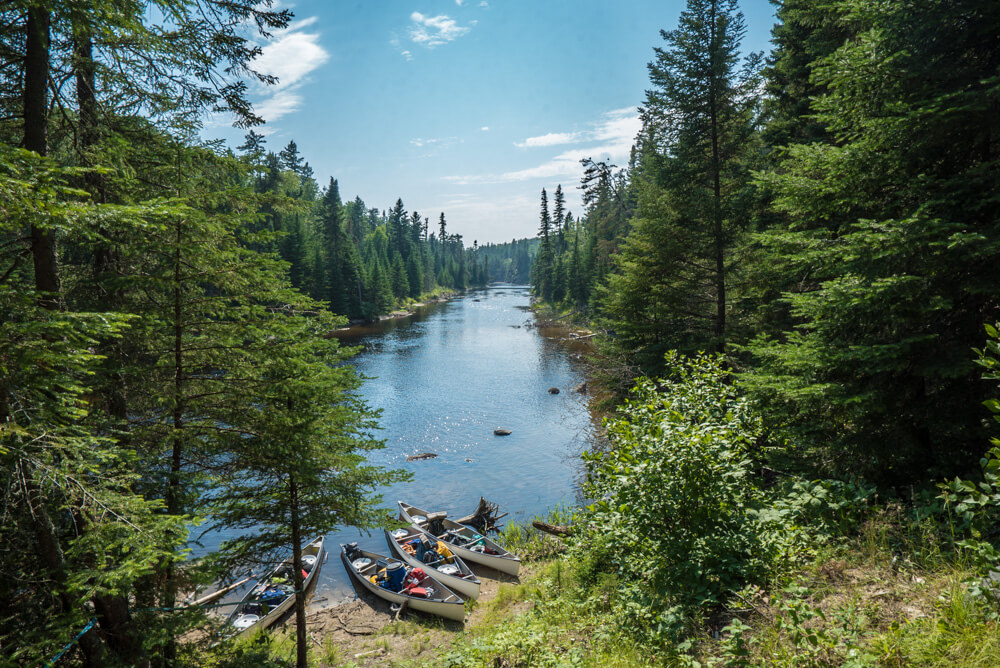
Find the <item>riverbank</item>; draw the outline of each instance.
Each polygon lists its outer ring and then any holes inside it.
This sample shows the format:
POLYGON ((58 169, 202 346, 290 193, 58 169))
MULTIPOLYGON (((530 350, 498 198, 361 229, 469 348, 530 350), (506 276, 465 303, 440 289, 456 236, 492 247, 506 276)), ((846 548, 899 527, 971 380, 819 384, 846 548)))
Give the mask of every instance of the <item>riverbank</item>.
MULTIPOLYGON (((470 605, 465 625, 407 612, 396 622, 384 602, 359 599, 342 606, 310 613, 308 621, 312 642, 310 666, 567 666, 620 667, 720 665, 733 666, 1000 666, 1000 641, 995 600, 969 584, 978 581, 975 568, 907 520, 899 506, 878 509, 857 530, 837 541, 816 540, 803 544, 800 562, 773 579, 767 587, 750 587, 732 596, 716 615, 698 621, 683 642, 650 643, 625 632, 626 623, 614 609, 620 582, 610 573, 596 581, 588 579, 578 560, 565 553, 568 542, 524 528, 512 543, 529 553, 519 579, 493 577, 480 571, 484 589, 480 600, 470 605)), ((289 628, 271 635, 269 653, 277 659, 289 657, 293 645, 289 628)))

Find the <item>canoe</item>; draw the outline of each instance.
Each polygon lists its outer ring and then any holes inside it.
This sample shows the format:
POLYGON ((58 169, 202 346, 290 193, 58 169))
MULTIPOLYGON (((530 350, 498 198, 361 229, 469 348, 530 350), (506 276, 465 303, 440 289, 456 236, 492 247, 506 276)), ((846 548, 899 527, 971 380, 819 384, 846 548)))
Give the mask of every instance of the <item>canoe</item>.
POLYGON ((398 564, 405 569, 405 562, 389 557, 357 548, 355 544, 341 546, 341 557, 347 570, 366 589, 374 595, 393 604, 401 604, 406 603, 408 608, 462 622, 465 616, 464 601, 429 573, 425 581, 426 585, 420 585, 427 591, 427 597, 418 597, 390 590, 373 583, 369 578, 379 570, 379 560, 388 565, 398 564), (348 547, 352 549, 349 557, 348 547))
POLYGON ((514 576, 519 575, 520 559, 495 542, 471 528, 448 519, 443 512, 431 513, 401 501, 397 501, 402 519, 421 529, 429 537, 446 542, 454 553, 465 561, 484 565, 514 576), (429 526, 440 522, 438 527, 429 526))
POLYGON ((402 546, 411 540, 425 535, 422 531, 414 527, 408 527, 392 531, 384 530, 386 540, 394 556, 400 559, 412 567, 419 567, 447 586, 451 590, 463 596, 474 599, 479 597, 481 583, 465 562, 457 556, 441 560, 437 563, 424 563, 415 556, 407 552, 402 546))
MULTIPOLYGON (((223 634, 232 637, 251 633, 255 630, 267 628, 283 616, 294 604, 295 600, 292 573, 292 557, 290 556, 266 576, 258 581, 237 605, 225 622, 223 634)), ((325 557, 324 538, 318 537, 302 549, 303 568, 307 573, 303 583, 303 591, 308 591, 311 585, 316 582, 325 557)))

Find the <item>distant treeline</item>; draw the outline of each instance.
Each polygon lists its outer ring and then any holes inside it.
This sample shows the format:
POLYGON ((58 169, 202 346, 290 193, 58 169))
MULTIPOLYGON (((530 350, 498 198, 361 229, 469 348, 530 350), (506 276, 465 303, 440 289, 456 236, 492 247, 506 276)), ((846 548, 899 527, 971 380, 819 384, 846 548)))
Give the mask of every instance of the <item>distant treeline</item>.
POLYGON ((407 212, 401 198, 387 211, 368 207, 359 196, 343 204, 337 180, 332 177, 321 191, 314 179, 312 167, 302 157, 295 142, 291 141, 277 154, 265 149, 266 138, 251 130, 239 150, 252 175, 254 191, 261 195, 278 195, 289 201, 285 208, 263 207, 261 228, 281 234, 273 246, 290 265, 289 273, 292 284, 315 299, 327 301, 332 312, 354 319, 369 319, 392 310, 399 303, 439 289, 456 290, 487 283, 486 267, 475 246, 466 248, 461 234, 448 233, 444 211, 432 221, 416 211, 407 212))
POLYGON ((526 285, 529 283, 531 269, 539 244, 537 239, 516 239, 509 242, 496 244, 489 243, 478 247, 478 254, 488 271, 489 281, 494 282, 502 282, 526 285))

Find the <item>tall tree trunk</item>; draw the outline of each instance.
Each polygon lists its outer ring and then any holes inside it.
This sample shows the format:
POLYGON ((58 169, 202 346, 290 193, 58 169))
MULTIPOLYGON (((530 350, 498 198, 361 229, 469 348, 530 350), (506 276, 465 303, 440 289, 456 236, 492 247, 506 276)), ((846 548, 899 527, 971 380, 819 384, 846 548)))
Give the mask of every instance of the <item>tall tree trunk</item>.
MULTIPOLYGON (((167 513, 174 516, 181 514, 181 471, 183 444, 181 431, 184 426, 184 408, 183 385, 184 378, 183 339, 181 272, 182 221, 177 219, 176 226, 174 264, 173 310, 174 358, 172 429, 173 434, 170 471, 167 494, 167 513)), ((173 562, 167 565, 164 598, 164 607, 173 607, 176 600, 177 587, 173 562)), ((171 636, 164 651, 165 665, 173 665, 176 659, 176 640, 171 636)))
MULTIPOLYGON (((23 103, 24 127, 23 147, 43 156, 47 155, 48 98, 47 94, 49 78, 50 13, 45 7, 35 6, 27 11, 23 103)), ((36 287, 39 293, 39 303, 48 308, 57 308, 59 303, 59 285, 54 230, 32 225, 30 235, 36 287)))
POLYGON ((716 62, 719 48, 717 30, 717 6, 714 0, 711 7, 710 80, 709 84, 712 157, 713 201, 713 229, 716 282, 716 311, 715 334, 719 352, 725 352, 726 320, 726 289, 724 255, 724 247, 721 194, 721 162, 719 144, 718 93, 718 75, 716 62))
POLYGON ((303 588, 304 580, 303 576, 301 536, 299 522, 299 508, 298 487, 293 473, 289 477, 289 498, 293 556, 293 581, 295 589, 295 608, 297 639, 297 668, 307 668, 307 639, 305 609, 305 598, 306 594, 303 588))
MULTIPOLYGON (((75 72, 78 109, 78 141, 81 165, 92 166, 90 152, 99 142, 98 113, 95 86, 95 70, 92 35, 85 16, 78 15, 73 18, 73 63, 75 72)), ((108 649, 124 662, 134 666, 148 665, 148 661, 131 619, 127 595, 100 595, 92 599, 102 631, 107 639, 108 649)), ((119 425, 124 424, 127 412, 120 373, 110 371, 111 385, 104 391, 108 412, 118 420, 119 425)), ((110 265, 111 249, 107 243, 99 242, 94 261, 95 275, 98 280, 110 265)), ((85 186, 97 202, 105 202, 103 181, 97 172, 88 172, 84 178, 85 186)), ((112 342, 100 346, 111 363, 121 358, 108 348, 116 348, 112 342)))
MULTIPOLYGON (((34 6, 27 11, 25 46, 23 102, 24 130, 23 147, 42 156, 47 155, 48 100, 50 29, 50 12, 44 6, 34 6)), ((40 558, 53 580, 62 608, 69 613, 74 607, 74 602, 66 589, 66 564, 60 540, 34 477, 33 467, 25 461, 23 469, 28 507, 33 515, 33 525, 40 558)), ((32 225, 30 233, 35 282, 39 305, 54 311, 59 308, 59 280, 54 231, 32 225)), ((95 629, 91 629, 81 637, 79 642, 87 666, 97 667, 103 665, 103 653, 101 641, 95 629)))

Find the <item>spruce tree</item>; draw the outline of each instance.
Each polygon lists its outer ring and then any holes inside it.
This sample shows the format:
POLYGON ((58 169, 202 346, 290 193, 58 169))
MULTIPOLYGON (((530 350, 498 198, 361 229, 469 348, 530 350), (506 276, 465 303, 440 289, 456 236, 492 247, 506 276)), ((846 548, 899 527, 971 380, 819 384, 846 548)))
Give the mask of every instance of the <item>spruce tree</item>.
POLYGON ((785 294, 795 329, 757 340, 751 347, 760 368, 749 376, 760 397, 781 417, 809 464, 830 472, 864 474, 888 486, 948 474, 971 467, 980 455, 983 436, 979 402, 986 398, 970 350, 980 342, 982 323, 1000 302, 997 255, 1000 250, 1000 225, 995 206, 1000 160, 996 142, 1000 6, 970 0, 937 4, 904 0, 892 3, 843 3, 844 19, 860 29, 856 36, 814 67, 814 83, 827 93, 813 103, 834 141, 790 146, 779 170, 763 179, 776 195, 775 206, 789 221, 763 238, 769 261, 785 263, 786 273, 799 279, 785 294))
POLYGON ((746 29, 735 0, 689 0, 674 31, 660 31, 668 47, 655 49, 655 58, 649 65, 651 85, 642 112, 644 128, 640 157, 639 209, 602 298, 623 349, 634 351, 642 367, 658 372, 665 348, 676 348, 693 352, 708 347, 725 350, 728 334, 730 276, 734 269, 734 249, 748 223, 749 168, 753 165, 757 98, 757 56, 751 56, 739 72, 739 45, 746 29))

